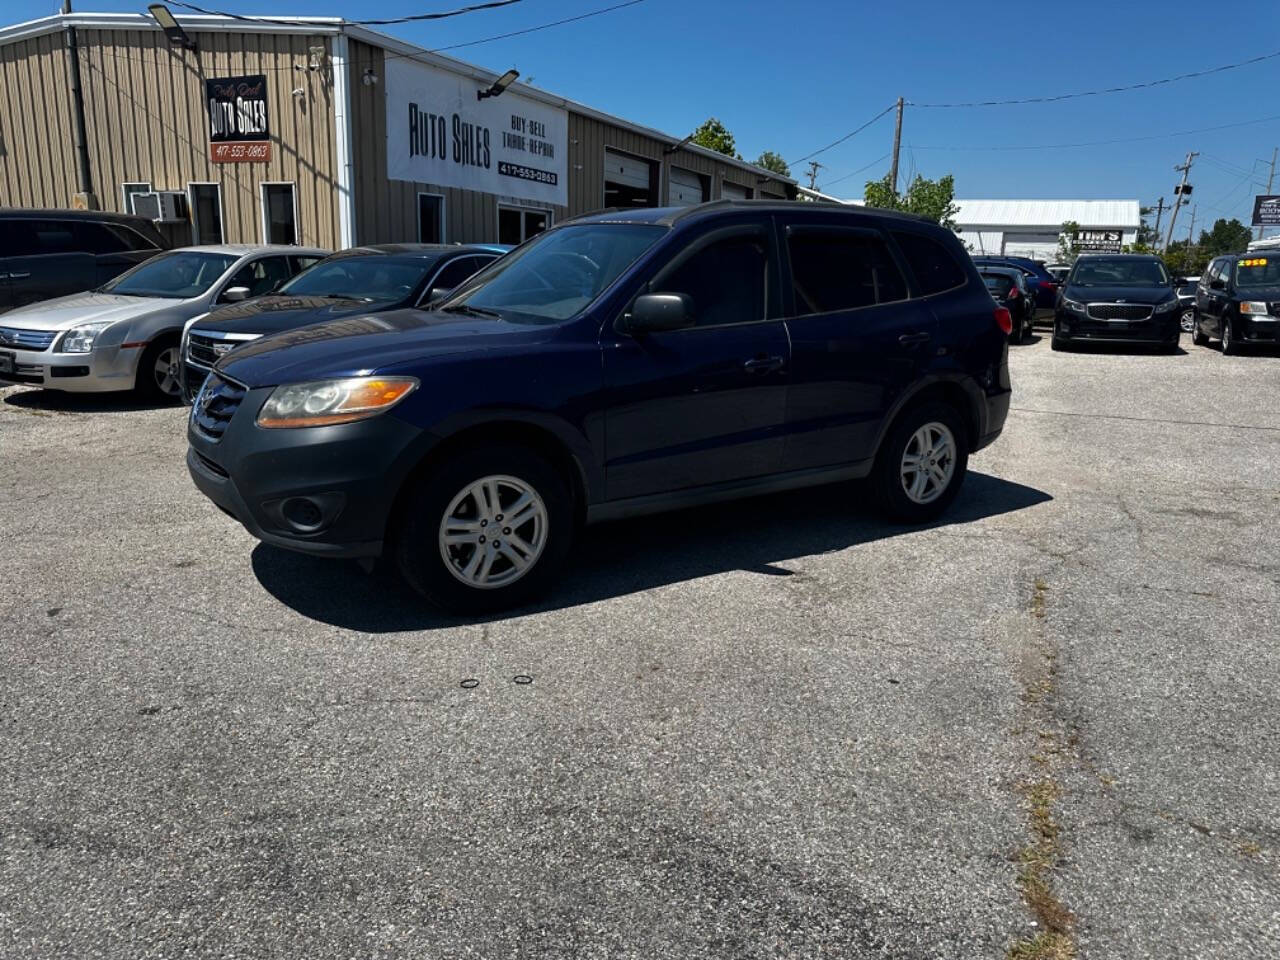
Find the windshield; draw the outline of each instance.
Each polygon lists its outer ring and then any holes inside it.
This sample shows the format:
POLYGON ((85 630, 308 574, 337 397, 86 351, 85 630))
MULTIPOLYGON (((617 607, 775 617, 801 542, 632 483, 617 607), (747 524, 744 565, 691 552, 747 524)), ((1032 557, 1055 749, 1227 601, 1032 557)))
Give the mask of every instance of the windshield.
POLYGON ((667 230, 652 224, 612 224, 570 225, 542 234, 480 273, 440 306, 442 310, 488 312, 514 322, 547 323, 568 319, 586 307, 667 230))
POLYGON ((374 301, 394 301, 409 297, 436 263, 436 258, 415 258, 411 260, 400 260, 376 256, 344 256, 321 261, 296 277, 277 291, 281 295, 330 297, 374 301))
POLYGON ((155 256, 99 288, 104 292, 133 296, 184 299, 198 297, 205 293, 239 258, 233 254, 187 251, 178 251, 155 256))
POLYGON ((1280 286, 1280 257, 1254 257, 1237 260, 1237 286, 1242 287, 1267 286, 1280 286))
POLYGON ((1073 286, 1096 286, 1155 287, 1170 286, 1171 280, 1162 263, 1156 260, 1128 260, 1094 259, 1078 262, 1070 280, 1073 286))

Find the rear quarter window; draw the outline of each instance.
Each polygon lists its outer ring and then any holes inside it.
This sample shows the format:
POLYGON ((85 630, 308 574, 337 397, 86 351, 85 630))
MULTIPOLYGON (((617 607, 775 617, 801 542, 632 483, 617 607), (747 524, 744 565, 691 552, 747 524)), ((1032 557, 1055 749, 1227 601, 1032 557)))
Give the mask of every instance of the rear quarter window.
POLYGON ((923 234, 894 231, 893 236, 916 278, 918 287, 923 295, 928 296, 957 288, 966 284, 969 275, 946 245, 923 234))

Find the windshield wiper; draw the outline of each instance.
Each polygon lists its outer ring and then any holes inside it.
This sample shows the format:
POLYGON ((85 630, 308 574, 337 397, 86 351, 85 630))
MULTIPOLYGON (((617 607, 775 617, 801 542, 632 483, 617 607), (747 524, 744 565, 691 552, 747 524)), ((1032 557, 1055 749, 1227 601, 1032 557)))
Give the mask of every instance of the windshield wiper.
POLYGON ((489 317, 497 319, 502 319, 502 315, 497 311, 489 309, 472 306, 468 304, 460 304, 442 308, 442 312, 453 313, 463 313, 478 316, 489 317))

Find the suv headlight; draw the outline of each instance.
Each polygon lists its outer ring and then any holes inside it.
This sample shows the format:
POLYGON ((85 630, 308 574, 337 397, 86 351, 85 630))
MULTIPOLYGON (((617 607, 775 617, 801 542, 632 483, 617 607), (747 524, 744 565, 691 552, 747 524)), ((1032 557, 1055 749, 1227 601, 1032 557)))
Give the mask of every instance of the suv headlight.
POLYGON ((1171 300, 1165 301, 1154 306, 1154 314, 1160 314, 1167 313, 1176 309, 1180 305, 1177 298, 1171 300))
POLYGON ((1241 301, 1239 308, 1239 312, 1244 315, 1266 316, 1269 312, 1267 303, 1254 301, 1241 301))
POLYGON ((97 337, 115 321, 99 321, 79 325, 67 331, 64 335, 56 352, 67 353, 87 353, 91 351, 97 337))
POLYGON ((357 377, 282 385, 276 387, 258 414, 257 425, 266 428, 294 428, 339 424, 370 418, 390 409, 416 389, 420 381, 411 377, 357 377))
POLYGON ((1082 315, 1086 313, 1086 304, 1063 297, 1062 301, 1063 305, 1068 311, 1082 315))

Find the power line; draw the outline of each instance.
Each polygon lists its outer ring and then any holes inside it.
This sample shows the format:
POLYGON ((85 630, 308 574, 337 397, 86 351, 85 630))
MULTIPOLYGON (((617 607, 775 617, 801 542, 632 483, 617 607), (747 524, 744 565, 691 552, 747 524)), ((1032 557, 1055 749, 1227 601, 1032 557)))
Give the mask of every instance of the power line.
POLYGON ((1151 88, 1176 82, 1215 74, 1240 68, 1280 57, 1280 50, 1241 61, 1151 81, 1087 91, 1047 96, 999 100, 944 103, 922 103, 911 101, 910 105, 922 108, 964 108, 1045 103, 1151 88))
MULTIPOLYGON (((487 1, 448 11, 410 15, 395 18, 358 20, 351 20, 346 22, 353 25, 370 26, 392 25, 413 22, 440 20, 474 12, 509 6, 522 0, 487 0, 487 1)), ((296 18, 276 18, 244 15, 203 8, 183 0, 169 0, 173 5, 209 16, 219 16, 252 23, 265 23, 290 26, 309 25, 314 21, 296 18)))
POLYGON ((891 154, 887 153, 880 157, 852 172, 826 182, 822 185, 824 190, 834 185, 857 175, 889 158, 891 154))
POLYGON ((914 149, 940 151, 972 151, 983 152, 1018 151, 1048 149, 1064 149, 1156 140, 1266 123, 1280 120, 1280 114, 1256 119, 1195 129, 1178 131, 1165 134, 1150 135, 1071 143, 1022 145, 968 146, 945 145, 939 146, 911 145, 914 149))
POLYGON ((850 139, 870 126, 882 117, 896 109, 896 102, 887 107, 864 124, 833 142, 805 156, 789 162, 788 166, 795 166, 850 139))
POLYGON ((639 4, 646 0, 627 0, 621 3, 575 16, 536 26, 472 41, 436 48, 437 52, 457 49, 536 32, 558 26, 587 19, 596 16, 639 4))

